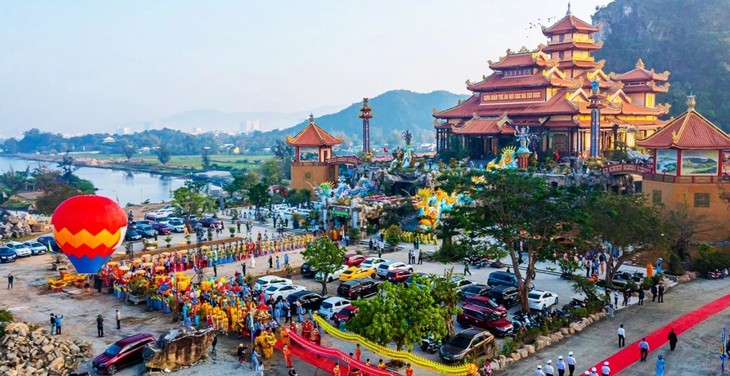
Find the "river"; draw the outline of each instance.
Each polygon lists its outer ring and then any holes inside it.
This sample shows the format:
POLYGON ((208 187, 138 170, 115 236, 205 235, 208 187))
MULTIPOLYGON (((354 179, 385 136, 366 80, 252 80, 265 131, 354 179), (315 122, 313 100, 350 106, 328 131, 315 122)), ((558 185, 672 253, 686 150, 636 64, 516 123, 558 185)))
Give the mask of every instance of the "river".
MULTIPOLYGON (((123 206, 129 203, 137 204, 148 200, 152 203, 169 201, 172 191, 184 185, 184 179, 157 175, 148 173, 140 173, 90 167, 81 167, 73 173, 81 178, 91 181, 97 189, 97 194, 111 198, 123 206)), ((5 172, 11 168, 17 171, 22 171, 29 167, 31 171, 40 165, 45 164, 56 169, 56 164, 15 158, 0 157, 0 172, 5 172)))

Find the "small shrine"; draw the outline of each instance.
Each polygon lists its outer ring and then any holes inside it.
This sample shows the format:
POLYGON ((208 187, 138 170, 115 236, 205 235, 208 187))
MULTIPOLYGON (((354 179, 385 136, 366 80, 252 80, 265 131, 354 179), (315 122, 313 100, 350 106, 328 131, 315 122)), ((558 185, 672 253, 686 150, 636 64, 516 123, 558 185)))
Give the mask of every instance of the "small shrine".
POLYGON ((294 189, 304 189, 313 190, 314 187, 324 182, 338 181, 338 164, 334 163, 330 163, 333 156, 332 147, 342 143, 342 139, 334 137, 315 124, 313 115, 310 115, 308 125, 294 137, 287 136, 286 142, 295 148, 295 156, 294 160, 291 164, 291 187, 294 189))
POLYGON ((678 117, 669 121, 667 125, 646 139, 637 141, 637 145, 651 150, 653 157, 652 173, 643 175, 643 191, 651 197, 651 202, 656 205, 663 204, 670 210, 679 204, 686 203, 690 210, 711 220, 721 227, 716 233, 716 237, 724 237, 730 230, 730 222, 728 222, 728 204, 720 199, 720 184, 730 169, 730 136, 695 110, 696 101, 694 96, 688 96, 688 109, 678 117))

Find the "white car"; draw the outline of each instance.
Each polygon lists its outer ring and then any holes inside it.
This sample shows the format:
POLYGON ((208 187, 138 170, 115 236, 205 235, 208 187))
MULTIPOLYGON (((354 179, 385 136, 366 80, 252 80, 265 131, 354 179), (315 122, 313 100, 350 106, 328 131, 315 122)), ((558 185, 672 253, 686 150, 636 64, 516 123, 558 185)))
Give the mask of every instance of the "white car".
POLYGON ((297 292, 306 290, 305 286, 297 285, 280 284, 276 284, 268 287, 265 291, 265 299, 272 299, 275 301, 279 301, 287 298, 291 294, 297 292))
POLYGON ((558 295, 552 292, 539 290, 533 290, 528 293, 528 304, 530 309, 537 310, 544 310, 554 305, 557 305, 559 301, 558 295))
POLYGON ((23 244, 30 248, 33 255, 38 255, 46 253, 48 249, 42 243, 35 241, 27 241, 23 243, 23 244))
MULTIPOLYGON (((327 277, 327 282, 331 282, 340 278, 341 273, 349 268, 347 265, 341 265, 340 267, 333 272, 329 274, 328 279, 327 277)), ((321 282, 324 278, 324 273, 322 272, 318 272, 315 276, 315 280, 321 282)))
POLYGON ((332 318, 335 314, 339 312, 346 307, 351 305, 351 301, 340 297, 331 297, 321 302, 320 308, 318 312, 321 316, 328 320, 332 318))
POLYGON ((380 264, 388 262, 389 261, 378 257, 369 257, 359 265, 360 268, 367 269, 377 269, 380 265, 380 264))
POLYGON ((29 247, 22 243, 12 241, 14 242, 9 242, 5 245, 15 251, 17 257, 25 257, 30 256, 32 255, 32 251, 29 247))
POLYGON ((180 218, 169 218, 169 221, 166 223, 172 227, 173 227, 173 231, 176 233, 182 233, 185 231, 185 227, 184 220, 180 218))
POLYGON ((293 284, 291 279, 284 278, 275 276, 264 276, 259 278, 256 282, 255 286, 255 290, 258 291, 266 290, 268 288, 273 285, 282 284, 291 285, 293 284))
POLYGON ((385 279, 388 273, 388 272, 396 270, 407 270, 413 273, 413 269, 412 265, 407 264, 403 262, 393 261, 382 263, 377 267, 377 274, 381 279, 385 279))

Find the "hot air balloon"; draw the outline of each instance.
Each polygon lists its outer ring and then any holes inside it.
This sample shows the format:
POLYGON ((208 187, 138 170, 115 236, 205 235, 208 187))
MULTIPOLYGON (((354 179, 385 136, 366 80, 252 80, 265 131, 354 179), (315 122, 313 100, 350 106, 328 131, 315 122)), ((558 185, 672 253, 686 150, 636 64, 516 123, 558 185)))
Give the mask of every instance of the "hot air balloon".
POLYGON ((97 273, 124 239, 127 223, 127 217, 124 211, 117 203, 110 199, 102 196, 88 195, 78 195, 70 198, 61 203, 54 212, 51 221, 56 242, 67 256, 76 269, 78 273, 85 274, 97 273))

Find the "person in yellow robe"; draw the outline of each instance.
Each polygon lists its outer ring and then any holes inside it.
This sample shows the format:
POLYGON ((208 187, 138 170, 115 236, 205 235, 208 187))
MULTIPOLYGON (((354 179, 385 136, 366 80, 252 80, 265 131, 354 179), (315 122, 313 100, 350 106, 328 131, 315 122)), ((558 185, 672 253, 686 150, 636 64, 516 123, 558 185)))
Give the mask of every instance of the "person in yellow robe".
POLYGON ((264 359, 268 359, 273 356, 274 346, 276 345, 277 339, 270 328, 266 333, 262 334, 264 340, 263 353, 264 359))

